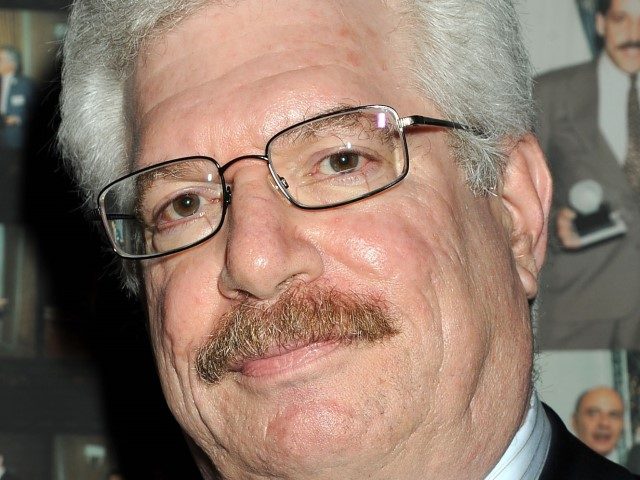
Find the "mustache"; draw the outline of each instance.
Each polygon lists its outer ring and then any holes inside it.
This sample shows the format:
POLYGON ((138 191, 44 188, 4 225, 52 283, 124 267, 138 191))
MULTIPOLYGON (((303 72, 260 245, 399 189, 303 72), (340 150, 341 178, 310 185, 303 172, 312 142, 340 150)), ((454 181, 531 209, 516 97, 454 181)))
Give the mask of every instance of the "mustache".
POLYGON ((640 48, 640 41, 628 41, 618 45, 617 49, 621 49, 640 48))
POLYGON ((399 333, 395 318, 388 313, 388 305, 379 297, 361 294, 341 292, 334 288, 312 287, 293 287, 282 295, 275 303, 265 306, 260 302, 246 301, 236 305, 221 317, 215 330, 205 344, 198 349, 195 363, 197 374, 207 384, 217 384, 232 368, 247 360, 261 358, 273 347, 302 346, 320 342, 334 341, 349 344, 354 342, 371 343, 383 340, 399 333))

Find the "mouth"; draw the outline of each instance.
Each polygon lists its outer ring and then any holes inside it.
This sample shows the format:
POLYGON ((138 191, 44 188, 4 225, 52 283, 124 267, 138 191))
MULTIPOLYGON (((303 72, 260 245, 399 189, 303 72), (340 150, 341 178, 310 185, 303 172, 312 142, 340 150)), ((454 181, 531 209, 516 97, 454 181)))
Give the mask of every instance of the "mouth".
POLYGON ((634 53, 640 52, 640 44, 633 44, 629 45, 622 45, 617 48, 623 52, 636 54, 634 53))
POLYGON ((597 443, 608 443, 612 441, 612 434, 607 432, 597 432, 592 435, 593 440, 597 443))
POLYGON ((271 347, 261 356, 257 358, 251 358, 236 362, 231 365, 229 370, 240 374, 247 377, 258 378, 262 378, 294 372, 318 360, 334 351, 340 346, 341 342, 335 341, 326 341, 309 344, 305 343, 271 347))

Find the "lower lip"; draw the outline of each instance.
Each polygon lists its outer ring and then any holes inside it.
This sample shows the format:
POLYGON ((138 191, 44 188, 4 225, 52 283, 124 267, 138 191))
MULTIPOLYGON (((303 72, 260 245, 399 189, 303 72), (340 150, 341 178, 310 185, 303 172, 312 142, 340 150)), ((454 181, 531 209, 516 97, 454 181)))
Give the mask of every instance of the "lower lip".
POLYGON ((338 341, 316 343, 298 348, 287 350, 283 353, 273 355, 263 358, 248 361, 243 364, 239 373, 248 377, 266 377, 291 372, 300 368, 330 353, 339 347, 338 341))

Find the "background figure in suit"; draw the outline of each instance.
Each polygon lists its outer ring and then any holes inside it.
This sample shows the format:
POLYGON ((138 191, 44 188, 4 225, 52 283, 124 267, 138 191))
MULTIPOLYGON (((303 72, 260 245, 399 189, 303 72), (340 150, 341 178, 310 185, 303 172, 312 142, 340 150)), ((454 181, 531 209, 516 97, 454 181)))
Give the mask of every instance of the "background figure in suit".
POLYGON ((32 81, 21 74, 21 58, 19 53, 14 47, 4 46, 0 48, 0 74, 2 79, 0 105, 0 112, 2 116, 2 134, 0 138, 2 145, 13 149, 20 150, 24 148, 25 136, 34 96, 34 90, 32 81))
POLYGON ((548 265, 543 275, 537 334, 541 348, 638 348, 640 342, 640 184, 640 123, 637 90, 640 61, 640 0, 600 0, 596 20, 596 29, 604 44, 603 52, 594 61, 545 74, 538 79, 535 92, 539 110, 538 136, 550 163, 555 182, 555 189, 548 265), (627 235, 583 249, 577 249, 577 235, 572 225, 577 213, 569 206, 569 189, 578 182, 587 179, 596 180, 603 188, 604 201, 620 213, 628 228, 627 235))
POLYGON ((0 167, 2 173, 0 177, 0 222, 15 222, 20 220, 20 208, 23 158, 28 134, 29 120, 35 94, 33 82, 21 74, 21 58, 19 53, 15 48, 8 46, 1 46, 0 51, 0 167))

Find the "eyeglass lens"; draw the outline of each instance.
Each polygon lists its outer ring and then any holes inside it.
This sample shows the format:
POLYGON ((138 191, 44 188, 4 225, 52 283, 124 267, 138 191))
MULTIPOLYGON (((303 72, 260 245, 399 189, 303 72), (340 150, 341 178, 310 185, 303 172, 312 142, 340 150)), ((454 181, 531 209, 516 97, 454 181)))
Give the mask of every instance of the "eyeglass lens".
POLYGON ((273 138, 268 144, 267 153, 274 171, 286 180, 288 193, 298 206, 313 207, 324 207, 338 204, 364 197, 396 180, 402 173, 405 167, 404 145, 393 110, 381 108, 367 108, 310 121, 287 130, 273 138))

